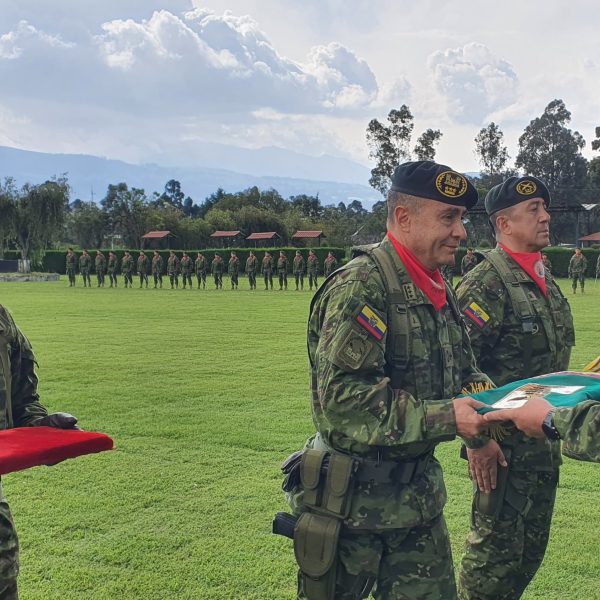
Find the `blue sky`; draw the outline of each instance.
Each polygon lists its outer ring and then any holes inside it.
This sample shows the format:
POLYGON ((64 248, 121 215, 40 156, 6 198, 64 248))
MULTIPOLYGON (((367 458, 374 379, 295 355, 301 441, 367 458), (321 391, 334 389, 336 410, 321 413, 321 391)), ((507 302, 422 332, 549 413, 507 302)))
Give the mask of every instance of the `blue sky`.
POLYGON ((485 0, 303 0, 192 0, 105 0, 101 3, 77 0, 0 0, 0 144, 39 151, 88 153, 131 161, 193 166, 195 148, 208 141, 247 147, 279 146, 311 155, 330 154, 369 164, 363 133, 369 118, 384 118, 390 109, 406 102, 414 112, 417 132, 430 126, 444 133, 437 158, 460 170, 477 170, 473 139, 480 128, 494 119, 505 133, 511 156, 515 157, 517 140, 525 125, 555 97, 563 98, 574 116, 571 125, 587 138, 586 156, 591 157, 590 143, 596 126, 600 125, 600 17, 593 0, 545 0, 492 2, 485 0))

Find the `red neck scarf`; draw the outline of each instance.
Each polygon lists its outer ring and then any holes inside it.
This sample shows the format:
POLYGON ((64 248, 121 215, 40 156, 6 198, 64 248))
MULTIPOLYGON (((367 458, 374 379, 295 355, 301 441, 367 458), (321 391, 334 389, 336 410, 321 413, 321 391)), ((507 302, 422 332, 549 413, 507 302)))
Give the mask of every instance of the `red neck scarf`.
POLYGON ((431 270, 425 268, 409 250, 395 239, 392 234, 388 231, 387 236, 407 270, 408 274, 415 284, 425 295, 430 301, 437 313, 447 304, 445 284, 439 269, 431 270))
POLYGON ((541 252, 525 253, 512 251, 504 245, 499 243, 498 245, 527 273, 538 286, 545 298, 547 295, 547 286, 545 276, 545 270, 541 254, 541 252))

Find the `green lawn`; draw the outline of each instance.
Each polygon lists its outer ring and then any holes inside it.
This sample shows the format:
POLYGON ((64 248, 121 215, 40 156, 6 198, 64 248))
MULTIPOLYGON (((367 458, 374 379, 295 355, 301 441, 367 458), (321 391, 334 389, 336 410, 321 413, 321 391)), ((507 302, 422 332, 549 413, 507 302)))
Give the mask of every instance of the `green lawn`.
MULTIPOLYGON (((69 289, 65 283, 0 283, 0 302, 9 308, 34 345, 38 357, 42 399, 50 410, 65 410, 78 416, 83 427, 108 432, 115 440, 117 450, 6 476, 2 481, 20 533, 22 556, 21 591, 25 600, 190 598, 212 600, 293 599, 295 570, 290 541, 270 534, 271 516, 284 508, 278 466, 287 454, 301 446, 311 430, 305 336, 310 293, 249 291, 245 280, 237 292, 229 291, 226 279, 224 291, 207 290, 69 289)), ((525 599, 600 599, 600 556, 597 530, 600 483, 600 466, 565 460, 551 540, 545 562, 525 599)), ((458 458, 458 441, 437 450, 446 470, 449 500, 446 512, 457 561, 467 529, 471 491, 465 463, 458 458)), ((587 295, 571 297, 578 337, 571 366, 579 367, 599 353, 600 289, 589 282, 587 295)))

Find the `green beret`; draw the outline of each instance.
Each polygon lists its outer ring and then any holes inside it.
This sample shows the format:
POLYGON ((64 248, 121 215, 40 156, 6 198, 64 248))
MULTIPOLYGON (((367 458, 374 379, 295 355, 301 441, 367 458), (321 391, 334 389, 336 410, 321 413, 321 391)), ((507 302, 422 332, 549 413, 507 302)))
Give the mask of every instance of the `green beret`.
POLYGON ((455 206, 463 206, 470 210, 478 201, 478 195, 476 189, 465 176, 444 165, 438 164, 432 161, 416 161, 402 164, 397 166, 391 179, 392 183, 391 190, 422 198, 434 200, 455 206))
POLYGON ((516 205, 522 202, 536 198, 542 198, 548 208, 551 203, 550 193, 544 182, 533 176, 526 175, 522 177, 511 176, 502 183, 492 187, 486 195, 484 203, 487 214, 491 215, 499 211, 516 205))

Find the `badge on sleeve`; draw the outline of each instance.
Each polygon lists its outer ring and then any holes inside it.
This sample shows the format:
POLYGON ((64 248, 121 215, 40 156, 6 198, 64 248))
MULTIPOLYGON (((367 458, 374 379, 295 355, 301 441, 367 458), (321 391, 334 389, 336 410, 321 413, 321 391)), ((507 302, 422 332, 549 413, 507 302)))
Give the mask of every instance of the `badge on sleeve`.
POLYGON ((383 321, 368 305, 365 304, 357 316, 357 320, 360 325, 378 341, 382 339, 385 334, 387 327, 383 321))
POLYGON ((490 319, 490 317, 477 303, 473 302, 464 309, 464 313, 476 324, 482 329, 490 319))

